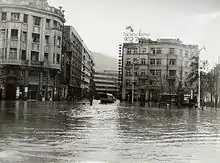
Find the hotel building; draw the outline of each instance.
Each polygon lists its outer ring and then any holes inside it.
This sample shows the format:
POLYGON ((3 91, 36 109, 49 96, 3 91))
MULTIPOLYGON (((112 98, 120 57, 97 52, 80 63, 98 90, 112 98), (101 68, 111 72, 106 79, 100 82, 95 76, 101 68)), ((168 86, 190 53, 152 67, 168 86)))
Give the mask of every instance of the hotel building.
POLYGON ((190 71, 191 58, 197 54, 198 46, 196 45, 188 45, 184 44, 178 39, 158 39, 155 41, 148 39, 139 39, 139 42, 135 43, 124 43, 122 46, 122 59, 119 61, 122 62, 122 69, 121 73, 122 79, 122 100, 131 100, 132 94, 132 83, 133 85, 134 94, 134 99, 137 100, 139 99, 141 94, 145 96, 145 101, 152 100, 157 101, 160 93, 168 93, 173 94, 177 93, 177 89, 180 83, 182 83, 184 88, 184 82, 190 71))

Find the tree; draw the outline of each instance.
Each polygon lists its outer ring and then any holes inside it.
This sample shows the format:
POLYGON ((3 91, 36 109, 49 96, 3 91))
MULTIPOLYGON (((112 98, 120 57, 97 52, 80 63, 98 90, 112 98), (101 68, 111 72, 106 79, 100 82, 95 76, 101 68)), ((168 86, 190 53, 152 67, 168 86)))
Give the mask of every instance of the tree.
MULTIPOLYGON (((207 73, 206 71, 209 65, 207 60, 203 61, 201 61, 200 73, 201 91, 201 96, 203 99, 208 92, 210 93, 213 88, 213 81, 210 79, 213 79, 211 73, 207 73)), ((191 70, 187 77, 186 82, 185 80, 185 85, 188 86, 188 87, 193 85, 198 91, 198 60, 199 60, 198 56, 194 56, 192 59, 191 65, 190 66, 191 70)))

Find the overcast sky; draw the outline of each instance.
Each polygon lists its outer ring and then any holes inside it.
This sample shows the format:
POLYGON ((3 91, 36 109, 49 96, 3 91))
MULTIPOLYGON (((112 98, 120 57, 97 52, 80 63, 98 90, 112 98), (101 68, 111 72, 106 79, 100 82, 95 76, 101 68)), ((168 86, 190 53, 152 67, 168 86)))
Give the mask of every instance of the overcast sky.
POLYGON ((218 40, 220 37, 220 0, 119 0, 115 1, 109 0, 48 0, 49 4, 57 7, 62 5, 65 10, 66 24, 74 26, 90 50, 103 53, 115 57, 118 55, 118 44, 122 43, 126 25, 132 25, 135 30, 150 33, 150 38, 154 39, 159 38, 178 38, 187 44, 197 44, 201 47, 204 43, 207 49, 201 53, 201 57, 209 60, 212 64, 217 63, 218 57, 220 54, 219 50, 220 46, 220 41, 218 40))

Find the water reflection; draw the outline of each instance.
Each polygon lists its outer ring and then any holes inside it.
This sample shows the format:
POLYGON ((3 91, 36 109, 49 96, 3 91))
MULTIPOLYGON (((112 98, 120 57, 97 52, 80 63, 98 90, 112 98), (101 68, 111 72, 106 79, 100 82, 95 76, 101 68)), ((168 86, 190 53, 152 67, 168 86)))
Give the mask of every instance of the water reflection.
POLYGON ((218 154, 220 151, 220 139, 219 135, 220 123, 220 114, 218 110, 207 108, 203 110, 191 109, 164 109, 134 106, 133 107, 123 104, 102 105, 95 101, 93 107, 86 104, 78 104, 67 102, 58 103, 22 102, 1 102, 0 107, 0 162, 62 162, 85 161, 133 162, 187 162, 191 161, 203 162, 207 162, 205 155, 213 159, 212 162, 218 162, 219 158, 218 154))

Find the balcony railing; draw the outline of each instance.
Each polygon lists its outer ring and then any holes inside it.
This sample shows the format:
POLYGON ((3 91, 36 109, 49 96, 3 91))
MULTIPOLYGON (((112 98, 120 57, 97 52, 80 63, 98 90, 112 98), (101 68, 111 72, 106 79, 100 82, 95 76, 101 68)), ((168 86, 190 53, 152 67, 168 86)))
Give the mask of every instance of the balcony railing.
POLYGON ((60 69, 61 67, 61 65, 59 64, 50 64, 50 66, 49 64, 50 68, 55 69, 60 69))
POLYGON ((40 27, 38 26, 33 26, 33 33, 40 33, 40 27))
POLYGON ((31 61, 31 65, 39 67, 43 67, 44 65, 44 61, 31 61))
POLYGON ((32 43, 32 50, 35 51, 39 51, 40 49, 40 44, 38 43, 32 43))

